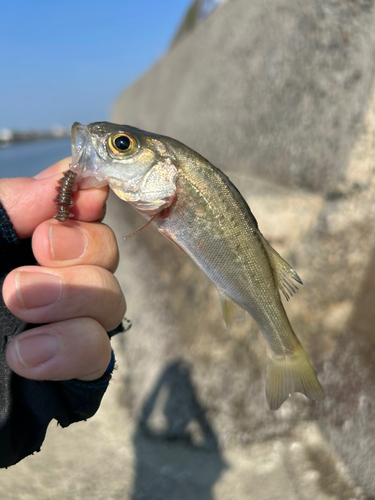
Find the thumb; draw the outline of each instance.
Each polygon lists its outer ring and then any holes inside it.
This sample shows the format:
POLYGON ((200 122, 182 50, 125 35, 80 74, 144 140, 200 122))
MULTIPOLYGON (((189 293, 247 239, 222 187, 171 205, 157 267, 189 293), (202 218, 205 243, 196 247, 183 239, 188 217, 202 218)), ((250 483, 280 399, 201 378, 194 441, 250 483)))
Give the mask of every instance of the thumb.
POLYGON ((56 209, 54 205, 54 199, 57 194, 56 190, 57 182, 61 177, 61 173, 69 168, 70 158, 66 158, 39 174, 34 178, 29 177, 9 178, 0 179, 0 200, 10 219, 16 232, 21 239, 30 237, 37 226, 42 222, 54 216, 56 209))
MULTIPOLYGON (((17 234, 20 239, 31 237, 37 226, 44 221, 53 217, 57 211, 54 200, 57 194, 56 188, 63 172, 69 169, 70 157, 55 164, 32 178, 25 177, 0 179, 0 200, 10 219, 17 234)), ((83 221, 96 221, 104 217, 105 210, 104 206, 108 196, 108 186, 100 188, 94 188, 79 190, 74 194, 75 205, 72 210, 76 218, 83 221)))

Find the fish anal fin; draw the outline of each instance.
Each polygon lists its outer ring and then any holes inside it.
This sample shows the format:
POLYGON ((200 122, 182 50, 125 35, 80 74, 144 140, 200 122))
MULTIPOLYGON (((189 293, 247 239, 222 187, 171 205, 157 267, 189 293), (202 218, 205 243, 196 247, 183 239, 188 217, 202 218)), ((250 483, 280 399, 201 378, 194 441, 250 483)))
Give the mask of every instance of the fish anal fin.
POLYGON ((277 410, 289 396, 295 392, 300 392, 310 399, 319 401, 324 399, 324 392, 311 365, 307 356, 302 347, 296 354, 284 356, 268 355, 266 383, 266 396, 270 409, 277 410))
POLYGON ((219 292, 221 302, 223 317, 227 327, 230 330, 236 321, 243 321, 245 317, 245 312, 242 308, 219 292))
POLYGON ((279 288, 287 300, 299 289, 294 283, 292 279, 302 285, 302 282, 296 271, 288 264, 268 242, 260 233, 260 235, 263 243, 271 263, 271 266, 274 272, 277 284, 279 288))

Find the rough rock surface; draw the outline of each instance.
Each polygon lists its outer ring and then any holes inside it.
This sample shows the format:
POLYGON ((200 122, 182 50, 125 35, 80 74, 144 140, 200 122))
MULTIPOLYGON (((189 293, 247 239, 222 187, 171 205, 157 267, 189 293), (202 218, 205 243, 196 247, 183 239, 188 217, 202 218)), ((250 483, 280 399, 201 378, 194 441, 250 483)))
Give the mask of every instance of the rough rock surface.
POLYGON ((166 288, 175 290, 167 311, 179 319, 185 345, 177 354, 190 362, 195 389, 205 403, 209 420, 215 423, 220 442, 246 443, 265 440, 291 431, 298 422, 315 420, 328 442, 340 455, 357 481, 371 495, 375 495, 375 430, 373 424, 375 380, 373 353, 374 341, 374 266, 375 128, 375 95, 374 78, 375 46, 375 17, 373 1, 261 1, 231 0, 221 7, 188 38, 182 41, 115 102, 112 121, 131 124, 178 138, 198 151, 224 170, 245 195, 264 233, 281 254, 297 269, 304 282, 303 290, 287 305, 287 311, 321 378, 327 394, 325 402, 315 406, 295 397, 279 413, 270 414, 263 405, 263 344, 255 324, 236 325, 229 337, 222 326, 213 288, 177 255, 171 259, 163 241, 147 241, 147 247, 166 288), (290 417, 280 418, 284 411, 290 417))
POLYGON ((315 0, 307 3, 302 0, 252 0, 230 0, 215 11, 205 22, 199 24, 193 34, 179 43, 142 78, 123 93, 115 103, 111 119, 117 123, 127 123, 180 139, 209 159, 217 166, 229 172, 233 169, 260 175, 280 183, 328 192, 336 189, 348 164, 348 158, 360 128, 370 95, 375 63, 374 12, 372 0, 315 0))

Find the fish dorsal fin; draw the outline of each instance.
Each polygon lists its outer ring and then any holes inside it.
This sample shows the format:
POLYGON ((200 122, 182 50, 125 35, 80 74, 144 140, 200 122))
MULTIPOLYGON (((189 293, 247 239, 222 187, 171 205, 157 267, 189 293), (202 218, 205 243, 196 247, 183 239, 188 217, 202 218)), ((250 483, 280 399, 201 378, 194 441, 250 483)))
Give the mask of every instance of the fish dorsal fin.
POLYGON ((279 288, 284 295, 287 300, 298 290, 298 287, 293 283, 292 279, 302 285, 302 281, 296 272, 277 252, 268 242, 262 235, 260 235, 263 243, 266 250, 271 263, 271 266, 274 272, 277 284, 279 288))
POLYGON ((239 306, 230 300, 225 296, 219 292, 221 302, 223 317, 227 327, 230 331, 235 321, 243 321, 245 317, 245 311, 239 306))

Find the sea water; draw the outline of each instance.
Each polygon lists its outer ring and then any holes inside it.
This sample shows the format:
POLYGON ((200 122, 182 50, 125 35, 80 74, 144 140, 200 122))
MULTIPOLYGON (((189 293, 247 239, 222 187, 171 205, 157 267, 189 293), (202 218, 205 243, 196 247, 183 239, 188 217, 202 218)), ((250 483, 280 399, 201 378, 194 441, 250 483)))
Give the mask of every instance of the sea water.
POLYGON ((70 138, 61 138, 63 139, 46 140, 34 142, 26 142, 13 144, 6 147, 0 147, 0 178, 7 177, 24 177, 33 176, 62 159, 71 155, 70 138))

